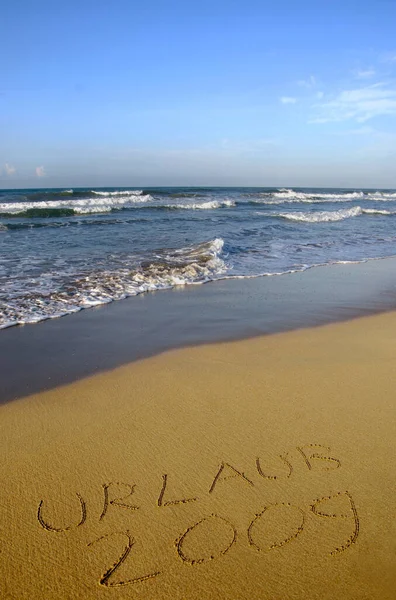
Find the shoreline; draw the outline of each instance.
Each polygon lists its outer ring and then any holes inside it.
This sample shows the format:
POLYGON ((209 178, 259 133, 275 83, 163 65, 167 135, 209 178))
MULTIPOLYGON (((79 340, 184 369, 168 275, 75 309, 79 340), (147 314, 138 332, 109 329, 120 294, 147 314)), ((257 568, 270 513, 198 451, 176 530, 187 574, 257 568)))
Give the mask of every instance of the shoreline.
POLYGON ((2 384, 0 403, 65 384, 176 348, 186 348, 203 344, 249 339, 264 335, 313 327, 393 310, 396 306, 396 279, 392 272, 396 265, 396 257, 353 264, 335 264, 279 276, 244 279, 228 279, 197 286, 189 286, 143 294, 34 325, 18 326, 0 331, 0 350, 2 354, 0 373, 2 384))
POLYGON ((394 501, 396 491, 394 475, 396 369, 394 347, 396 316, 395 312, 246 340, 174 350, 1 406, 0 445, 3 454, 0 528, 2 573, 0 595, 8 600, 101 598, 111 586, 118 598, 196 600, 275 600, 393 599, 396 580, 394 501))

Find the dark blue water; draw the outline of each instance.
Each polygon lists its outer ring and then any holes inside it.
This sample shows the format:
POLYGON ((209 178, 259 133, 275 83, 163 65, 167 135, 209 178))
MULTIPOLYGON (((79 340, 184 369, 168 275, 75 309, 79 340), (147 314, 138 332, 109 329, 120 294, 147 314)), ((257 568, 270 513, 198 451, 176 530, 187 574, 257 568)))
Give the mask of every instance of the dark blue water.
POLYGON ((362 261, 396 255, 396 192, 392 190, 279 189, 259 188, 158 188, 142 190, 102 188, 67 190, 22 190, 0 191, 0 327, 57 317, 88 307, 148 291, 180 285, 203 283, 226 277, 245 277, 286 274, 315 266, 347 261, 362 261))

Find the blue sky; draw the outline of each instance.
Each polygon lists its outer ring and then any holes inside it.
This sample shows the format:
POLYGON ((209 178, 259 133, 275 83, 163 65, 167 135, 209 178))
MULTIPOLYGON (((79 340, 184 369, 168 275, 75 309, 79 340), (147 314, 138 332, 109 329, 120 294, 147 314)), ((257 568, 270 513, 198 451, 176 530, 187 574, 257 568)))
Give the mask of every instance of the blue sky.
POLYGON ((67 2, 14 0, 2 12, 0 23, 0 43, 3 57, 0 83, 0 187, 199 185, 227 185, 381 187, 396 187, 396 2, 380 0, 251 1, 218 0, 194 2, 170 0, 153 0, 143 3, 136 0, 71 0, 67 2))

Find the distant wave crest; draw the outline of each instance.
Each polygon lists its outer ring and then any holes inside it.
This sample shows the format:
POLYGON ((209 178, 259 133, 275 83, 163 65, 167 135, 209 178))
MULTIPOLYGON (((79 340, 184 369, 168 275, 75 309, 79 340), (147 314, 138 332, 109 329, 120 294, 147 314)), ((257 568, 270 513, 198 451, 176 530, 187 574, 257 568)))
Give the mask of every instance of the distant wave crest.
POLYGON ((300 203, 315 204, 329 202, 352 202, 356 200, 367 200, 385 202, 396 201, 396 193, 390 192, 369 192, 357 191, 349 192, 345 191, 333 192, 306 192, 285 188, 281 188, 275 192, 264 192, 256 194, 256 198, 250 201, 255 204, 277 204, 300 203))
POLYGON ((126 196, 119 196, 113 197, 105 196, 98 198, 89 198, 53 200, 45 200, 30 202, 14 202, 0 203, 0 215, 5 216, 24 216, 28 217, 41 216, 70 216, 74 214, 84 214, 109 212, 115 209, 130 206, 139 203, 146 203, 153 199, 150 195, 130 194, 126 196))
POLYGON ((91 190, 90 194, 91 193, 95 195, 104 196, 106 197, 110 196, 134 196, 143 195, 143 190, 128 190, 106 191, 101 191, 91 190))
POLYGON ((99 197, 65 200, 46 200, 31 202, 16 202, 0 203, 0 216, 5 217, 10 217, 14 216, 27 218, 38 217, 65 217, 76 215, 100 213, 104 213, 123 209, 134 208, 150 203, 149 207, 153 209, 174 210, 208 210, 221 208, 234 207, 236 203, 230 200, 214 200, 198 203, 155 203, 154 199, 151 195, 133 194, 132 192, 127 196, 122 196, 114 192, 112 196, 104 195, 98 192, 99 197))
POLYGON ((228 207, 233 207, 236 205, 235 201, 227 200, 220 201, 214 200, 201 203, 197 203, 183 204, 184 203, 176 204, 170 204, 158 205, 158 208, 167 208, 175 210, 179 209, 198 210, 207 210, 228 207))

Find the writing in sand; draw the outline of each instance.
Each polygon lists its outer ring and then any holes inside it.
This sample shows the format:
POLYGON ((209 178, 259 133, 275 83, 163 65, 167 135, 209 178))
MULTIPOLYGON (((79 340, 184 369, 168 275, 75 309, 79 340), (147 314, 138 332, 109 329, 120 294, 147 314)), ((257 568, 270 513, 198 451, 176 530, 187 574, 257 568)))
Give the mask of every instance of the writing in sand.
MULTIPOLYGON (((156 510, 165 510, 170 507, 185 507, 178 516, 183 523, 170 541, 169 548, 175 560, 182 565, 197 566, 220 559, 225 555, 231 555, 237 544, 243 544, 253 552, 265 556, 312 533, 312 527, 306 527, 309 519, 327 520, 332 523, 331 538, 339 541, 327 552, 332 556, 340 555, 357 542, 359 531, 359 519, 354 499, 348 490, 338 490, 326 495, 318 495, 303 505, 282 501, 263 502, 260 508, 250 513, 243 529, 239 529, 228 515, 220 514, 217 502, 215 510, 194 519, 188 518, 188 507, 194 506, 202 500, 203 496, 173 497, 168 492, 170 474, 163 474, 158 477, 158 494, 153 501, 156 510)), ((238 481, 240 485, 253 488, 263 480, 269 482, 286 484, 296 476, 295 467, 297 463, 308 472, 331 472, 341 468, 340 460, 331 455, 329 447, 313 443, 296 447, 278 457, 279 467, 275 472, 267 470, 262 459, 257 457, 254 464, 255 478, 246 475, 238 465, 221 462, 216 471, 209 476, 205 500, 216 499, 238 481)), ((102 527, 109 513, 115 510, 138 514, 146 507, 137 503, 135 499, 136 483, 113 481, 103 483, 100 492, 102 499, 100 512, 95 515, 80 492, 71 493, 75 500, 75 520, 66 524, 56 523, 51 515, 51 499, 42 499, 38 505, 37 520, 43 530, 52 534, 64 534, 83 527, 90 519, 102 527)), ((136 540, 130 528, 120 530, 107 532, 88 542, 87 549, 98 548, 118 536, 120 545, 120 553, 98 578, 99 585, 107 587, 119 587, 147 582, 165 573, 161 566, 135 575, 119 577, 117 571, 128 562, 133 572, 133 555, 137 559, 136 540)))

